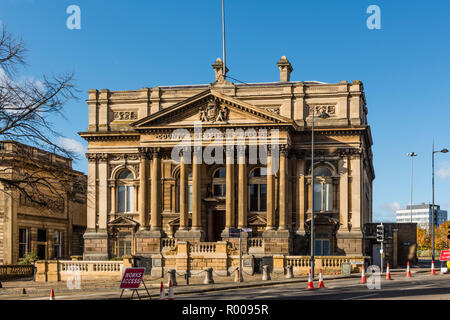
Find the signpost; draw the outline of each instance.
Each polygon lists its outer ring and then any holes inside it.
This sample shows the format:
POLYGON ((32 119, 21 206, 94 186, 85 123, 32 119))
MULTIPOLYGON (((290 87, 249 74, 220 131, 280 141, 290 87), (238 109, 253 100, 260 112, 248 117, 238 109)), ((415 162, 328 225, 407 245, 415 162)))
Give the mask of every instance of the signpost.
POLYGON ((119 288, 122 289, 120 297, 121 300, 124 290, 128 289, 133 291, 131 298, 132 299, 134 295, 135 291, 139 299, 141 299, 138 292, 141 282, 142 282, 149 298, 151 301, 151 298, 147 288, 143 279, 144 274, 145 272, 145 268, 131 268, 131 267, 125 269, 119 288))
POLYGON ((250 228, 245 228, 241 229, 235 228, 230 228, 229 231, 229 237, 231 238, 235 238, 239 237, 239 274, 238 276, 239 284, 241 283, 242 273, 242 232, 250 232, 253 230, 250 228))

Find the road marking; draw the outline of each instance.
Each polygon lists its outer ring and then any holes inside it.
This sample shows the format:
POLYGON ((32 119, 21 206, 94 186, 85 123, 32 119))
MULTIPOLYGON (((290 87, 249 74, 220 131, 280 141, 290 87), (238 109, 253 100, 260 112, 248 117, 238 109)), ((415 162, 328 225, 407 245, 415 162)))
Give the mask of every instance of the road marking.
POLYGON ((373 293, 375 294, 371 294, 359 296, 349 298, 343 299, 341 300, 349 300, 356 299, 360 298, 374 296, 379 294, 377 293, 373 293))

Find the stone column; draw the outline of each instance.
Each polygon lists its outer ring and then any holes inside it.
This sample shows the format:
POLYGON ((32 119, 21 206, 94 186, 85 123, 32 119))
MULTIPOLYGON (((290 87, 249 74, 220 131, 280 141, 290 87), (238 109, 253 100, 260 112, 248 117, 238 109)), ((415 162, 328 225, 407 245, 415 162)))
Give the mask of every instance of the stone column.
POLYGON ((234 176, 233 172, 234 160, 234 149, 227 147, 226 152, 226 230, 234 226, 233 223, 234 207, 233 209, 234 196, 233 198, 234 192, 234 176))
POLYGON ((108 173, 107 154, 100 154, 99 157, 98 172, 99 170, 99 199, 98 203, 99 215, 99 222, 98 220, 99 229, 103 230, 107 230, 108 204, 109 200, 108 193, 108 173))
POLYGON ((139 220, 141 230, 148 229, 147 217, 148 209, 148 161, 148 150, 145 148, 139 148, 140 158, 140 167, 139 171, 140 176, 139 177, 140 181, 139 188, 139 220))
POLYGON ((87 230, 96 230, 96 212, 97 204, 96 206, 97 201, 96 197, 97 193, 96 188, 97 190, 96 180, 97 182, 97 159, 96 154, 87 154, 88 162, 88 167, 87 190, 87 230))
POLYGON ((161 170, 161 157, 159 148, 154 148, 150 151, 152 151, 152 161, 151 184, 151 231, 160 231, 161 229, 160 194, 161 190, 160 186, 161 170))
POLYGON ((352 209, 352 225, 351 232, 361 232, 362 228, 361 227, 361 199, 362 195, 361 190, 361 157, 358 155, 351 158, 351 165, 352 183, 351 187, 352 195, 351 193, 352 209))
POLYGON ((239 182, 238 187, 238 212, 239 216, 238 221, 238 228, 246 228, 247 226, 247 178, 246 155, 246 150, 245 146, 241 146, 238 150, 238 178, 239 182))
POLYGON ((185 158, 185 153, 186 152, 182 151, 182 155, 180 159, 180 178, 179 182, 180 190, 179 189, 180 195, 180 225, 179 230, 186 230, 188 225, 188 198, 187 194, 188 186, 188 179, 187 168, 185 158))
POLYGON ((287 191, 286 184, 286 175, 287 163, 286 159, 288 150, 286 146, 281 146, 280 153, 280 159, 279 182, 279 230, 287 230, 287 210, 286 195, 287 191))
POLYGON ((272 157, 270 149, 268 147, 267 166, 267 206, 266 204, 267 211, 267 215, 266 219, 267 221, 266 230, 273 230, 275 225, 275 206, 274 201, 275 197, 274 192, 274 174, 272 164, 272 157))
POLYGON ((305 235, 304 223, 305 223, 305 159, 297 159, 297 168, 298 190, 298 202, 297 206, 298 218, 297 216, 298 225, 297 234, 305 235))
POLYGON ((117 212, 117 207, 116 192, 116 188, 115 181, 111 181, 110 184, 111 185, 110 189, 111 207, 110 205, 111 210, 110 215, 115 217, 115 215, 117 212))
POLYGON ((192 165, 192 230, 201 230, 201 164, 202 148, 194 150, 192 165))
POLYGON ((349 198, 348 193, 348 155, 343 155, 339 163, 339 172, 340 178, 339 193, 339 197, 340 209, 339 207, 340 215, 340 221, 341 225, 338 232, 344 232, 349 231, 348 224, 348 202, 349 198))

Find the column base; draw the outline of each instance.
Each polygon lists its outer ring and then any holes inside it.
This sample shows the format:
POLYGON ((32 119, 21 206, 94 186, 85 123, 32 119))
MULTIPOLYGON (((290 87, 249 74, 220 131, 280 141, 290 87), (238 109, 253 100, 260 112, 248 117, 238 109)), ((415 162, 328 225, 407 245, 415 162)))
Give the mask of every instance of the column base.
POLYGON ((108 234, 106 230, 101 230, 97 231, 93 230, 88 230, 83 234, 84 241, 84 245, 83 260, 94 261, 98 261, 109 260, 108 247, 108 234))
POLYGON ((136 243, 135 254, 137 255, 146 256, 157 253, 161 252, 161 244, 162 230, 139 230, 135 235, 136 243))
POLYGON ((204 241, 205 237, 205 232, 202 230, 194 230, 190 229, 192 230, 177 230, 175 233, 175 237, 177 240, 186 241, 192 241, 199 242, 204 241))
POLYGON ((363 250, 363 243, 364 239, 363 235, 361 231, 353 231, 349 232, 339 232, 336 234, 337 244, 337 254, 348 255, 364 255, 363 250))
POLYGON ((266 230, 263 232, 264 246, 264 253, 269 254, 290 254, 292 250, 292 235, 290 230, 286 229, 287 230, 266 230))

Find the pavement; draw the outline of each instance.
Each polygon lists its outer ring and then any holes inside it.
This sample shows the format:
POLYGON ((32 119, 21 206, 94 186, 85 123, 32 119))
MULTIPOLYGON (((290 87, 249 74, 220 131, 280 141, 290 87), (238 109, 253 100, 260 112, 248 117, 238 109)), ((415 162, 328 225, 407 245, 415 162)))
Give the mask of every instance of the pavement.
MULTIPOLYGON (((3 287, 0 291, 0 300, 48 300, 53 287, 56 299, 69 300, 102 299, 118 299, 120 295, 119 281, 83 281, 81 284, 81 289, 69 289, 66 283, 62 282, 54 283, 37 283, 31 280, 23 281, 13 281, 3 282, 3 287), (24 288, 27 294, 21 293, 24 288)), ((221 292, 237 290, 241 291, 245 289, 251 292, 249 298, 255 298, 254 292, 265 291, 264 287, 286 287, 293 286, 296 288, 306 288, 307 276, 298 276, 291 279, 287 279, 282 275, 272 275, 272 280, 268 281, 261 281, 261 274, 252 275, 244 275, 244 282, 240 283, 234 283, 234 276, 222 277, 214 276, 215 284, 202 284, 204 277, 200 276, 191 278, 189 287, 185 285, 185 280, 178 277, 178 286, 174 287, 174 291, 177 296, 183 297, 191 295, 200 299, 207 291, 209 299, 217 293, 220 297, 221 292)), ((146 276, 144 280, 152 298, 153 299, 159 299, 159 290, 161 279, 152 279, 146 276)), ((349 276, 337 275, 328 275, 324 276, 325 282, 332 281, 349 281, 353 283, 359 284, 360 274, 353 274, 349 276)), ((429 268, 411 268, 412 276, 421 274, 429 275, 429 268)), ((392 275, 399 278, 404 277, 406 270, 404 269, 391 270, 392 275)), ((142 285, 138 293, 141 297, 147 295, 145 290, 142 285)), ((125 291, 123 297, 128 299, 131 295, 131 291, 125 291)), ((167 278, 163 283, 167 285, 167 278)), ((280 299, 285 299, 281 295, 280 299)))

